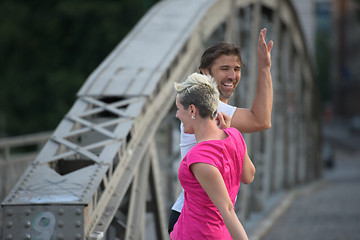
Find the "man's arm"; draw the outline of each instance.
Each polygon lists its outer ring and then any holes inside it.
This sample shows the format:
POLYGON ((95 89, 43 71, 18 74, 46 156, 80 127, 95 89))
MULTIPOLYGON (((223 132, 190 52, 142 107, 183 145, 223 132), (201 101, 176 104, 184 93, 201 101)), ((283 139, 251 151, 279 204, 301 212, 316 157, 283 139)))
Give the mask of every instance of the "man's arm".
POLYGON ((273 94, 272 79, 270 70, 271 66, 271 50, 273 46, 273 42, 271 40, 267 45, 265 41, 266 32, 265 28, 260 31, 258 42, 257 51, 258 61, 258 65, 257 88, 256 95, 251 109, 237 108, 232 118, 231 122, 231 126, 237 128, 240 132, 247 133, 256 132, 267 129, 271 127, 271 115, 273 99, 273 94))

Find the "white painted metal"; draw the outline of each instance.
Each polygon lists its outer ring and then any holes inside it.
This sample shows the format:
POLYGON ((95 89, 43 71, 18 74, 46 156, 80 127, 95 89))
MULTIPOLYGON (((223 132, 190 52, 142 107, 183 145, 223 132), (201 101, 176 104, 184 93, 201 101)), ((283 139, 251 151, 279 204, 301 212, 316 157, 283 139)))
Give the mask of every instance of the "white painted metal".
POLYGON ((242 204, 240 208, 245 218, 250 215, 254 206, 249 199, 256 199, 258 210, 271 192, 283 189, 287 173, 283 166, 286 156, 284 149, 289 143, 284 136, 294 137, 281 127, 288 121, 286 105, 287 98, 285 88, 291 80, 288 63, 298 57, 303 66, 296 71, 301 77, 297 80, 304 84, 299 97, 307 100, 302 105, 299 126, 309 126, 303 131, 299 131, 302 155, 297 166, 291 159, 291 168, 299 167, 290 171, 299 173, 299 182, 303 180, 311 169, 301 169, 310 166, 305 161, 315 155, 311 152, 303 153, 310 148, 305 140, 317 126, 310 114, 314 100, 312 67, 308 65, 305 44, 290 2, 277 0, 248 1, 232 0, 166 0, 153 7, 89 77, 78 93, 78 98, 34 161, 25 172, 2 204, 5 211, 4 222, 10 226, 4 229, 4 239, 22 239, 26 236, 37 234, 34 229, 8 224, 27 211, 30 223, 38 214, 43 214, 47 220, 60 221, 60 216, 65 216, 69 224, 54 225, 50 233, 58 239, 70 239, 72 235, 77 239, 101 239, 107 235, 121 239, 143 238, 146 211, 151 211, 155 216, 157 239, 167 239, 165 214, 160 188, 158 158, 153 143, 156 130, 173 104, 175 95, 172 83, 182 80, 198 66, 200 55, 210 40, 225 39, 229 41, 246 40, 248 49, 242 49, 249 62, 245 84, 240 92, 247 95, 234 98, 245 100, 245 104, 251 104, 256 86, 256 43, 259 30, 263 22, 263 12, 265 8, 273 12, 276 42, 273 51, 274 110, 273 129, 264 137, 260 134, 247 138, 249 148, 259 166, 260 180, 255 185, 241 188, 242 204), (246 27, 239 19, 239 9, 244 9, 250 17, 246 27), (265 151, 257 154, 261 138, 265 139, 265 151), (224 26, 224 31, 218 36, 213 35, 224 26), (74 211, 81 220, 72 218, 74 211), (292 49, 296 49, 295 55, 288 54, 292 49), (239 33, 248 35, 244 38, 239 37, 239 33), (150 203, 146 198, 150 194, 150 203))

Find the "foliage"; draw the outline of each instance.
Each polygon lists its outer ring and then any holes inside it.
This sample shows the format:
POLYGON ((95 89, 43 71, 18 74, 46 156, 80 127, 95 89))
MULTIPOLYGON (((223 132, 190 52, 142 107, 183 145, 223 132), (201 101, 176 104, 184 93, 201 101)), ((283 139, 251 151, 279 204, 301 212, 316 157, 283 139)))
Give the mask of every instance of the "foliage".
POLYGON ((0 135, 16 135, 54 129, 74 102, 77 92, 87 77, 101 62, 121 40, 155 1, 143 0, 102 1, 98 0, 50 0, 46 1, 10 0, 2 0, 0 4, 0 77, 1 81, 0 96, 0 135))
POLYGON ((355 9, 356 15, 358 22, 360 22, 360 0, 356 0, 354 1, 355 5, 355 8, 356 10, 355 9))

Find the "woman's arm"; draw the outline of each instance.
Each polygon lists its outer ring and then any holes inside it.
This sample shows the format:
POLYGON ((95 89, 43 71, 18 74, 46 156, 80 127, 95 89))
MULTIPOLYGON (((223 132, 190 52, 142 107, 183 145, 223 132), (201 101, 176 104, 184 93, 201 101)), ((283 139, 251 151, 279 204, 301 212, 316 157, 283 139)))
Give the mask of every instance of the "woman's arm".
MULTIPOLYGON (((241 178, 241 182, 245 184, 249 184, 253 181, 255 173, 255 167, 248 155, 247 150, 246 150, 243 163, 242 173, 241 178)), ((216 120, 219 124, 217 125, 222 129, 224 129, 230 127, 231 116, 228 115, 224 113, 219 112, 217 117, 216 120)))
POLYGON ((234 207, 228 194, 225 184, 221 175, 217 168, 211 165, 204 163, 195 163, 190 166, 190 169, 194 175, 213 203, 219 211, 224 221, 226 226, 234 240, 247 240, 248 238, 246 233, 234 210, 234 207))
POLYGON ((254 180, 255 170, 256 172, 255 168, 254 164, 253 164, 248 155, 247 150, 246 150, 243 162, 243 166, 241 176, 241 182, 245 184, 248 184, 250 183, 254 180))

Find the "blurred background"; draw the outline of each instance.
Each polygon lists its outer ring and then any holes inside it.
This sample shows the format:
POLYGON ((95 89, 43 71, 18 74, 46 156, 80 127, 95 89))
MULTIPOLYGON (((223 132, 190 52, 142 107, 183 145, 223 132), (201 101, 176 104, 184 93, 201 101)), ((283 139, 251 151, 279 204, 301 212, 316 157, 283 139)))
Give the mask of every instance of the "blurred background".
MULTIPOLYGON (((49 130, 53 130, 73 103, 77 92, 87 77, 102 61, 130 30, 150 7, 157 1, 151 0, 94 1, 49 1, 45 2, 31 1, 12 1, 2 0, 0 8, 0 77, 1 81, 0 96, 0 137, 6 137, 49 130)), ((322 113, 326 113, 328 121, 332 116, 347 118, 355 129, 359 124, 360 106, 359 54, 360 26, 360 0, 306 0, 293 2, 301 22, 309 50, 314 60, 322 113)))
POLYGON ((108 55, 144 14, 156 1, 152 0, 93 1, 9 1, 5 0, 0 2, 0 77, 1 81, 0 96, 0 137, 5 137, 50 130, 54 129, 71 106, 76 98, 76 94, 88 76, 104 59, 108 55))
MULTIPOLYGON (((127 34, 147 11, 158 1, 154 0, 89 1, 52 0, 48 1, 2 0, 0 4, 0 139, 11 141, 11 137, 52 132, 75 101, 77 92, 90 74, 127 34)), ((360 0, 305 0, 299 1, 291 0, 303 31, 307 49, 315 75, 318 110, 314 115, 321 124, 321 139, 319 143, 325 178, 328 171, 334 171, 344 157, 350 161, 359 161, 360 139, 360 0)), ((18 148, 18 152, 31 150, 34 146, 18 148)), ((2 191, 2 198, 8 192, 10 187, 2 191)), ((2 155, 7 155, 5 148, 0 150, 2 155)), ((18 176, 14 176, 13 184, 18 176)), ((0 184, 4 186, 4 178, 0 184)), ((276 42, 274 47, 279 47, 276 42)))

